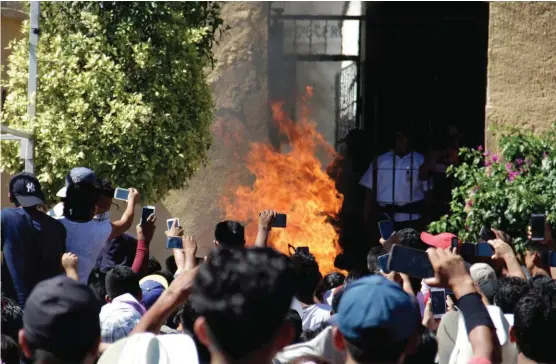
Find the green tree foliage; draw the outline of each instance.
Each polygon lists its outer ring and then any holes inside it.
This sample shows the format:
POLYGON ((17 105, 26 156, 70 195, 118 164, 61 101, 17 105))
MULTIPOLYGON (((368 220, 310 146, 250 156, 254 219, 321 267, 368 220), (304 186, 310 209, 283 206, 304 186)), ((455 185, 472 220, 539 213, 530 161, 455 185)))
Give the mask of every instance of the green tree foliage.
MULTIPOLYGON (((145 200, 156 201, 164 197, 169 190, 182 187, 206 159, 206 153, 211 143, 210 125, 214 110, 211 92, 207 83, 206 71, 214 62, 211 48, 222 29, 219 5, 214 2, 45 2, 41 2, 40 37, 37 51, 38 67, 37 117, 31 125, 26 114, 28 66, 28 39, 29 23, 25 22, 22 29, 26 36, 11 45, 13 52, 9 59, 8 95, 3 114, 3 122, 15 128, 33 132, 36 136, 36 172, 50 197, 63 183, 65 175, 75 166, 88 166, 118 186, 139 188, 145 200)), ((3 142, 2 165, 10 173, 23 170, 16 145, 3 142)))
POLYGON ((539 136, 515 129, 503 131, 499 139, 499 148, 501 155, 486 153, 481 148, 475 149, 462 148, 460 152, 463 162, 448 172, 456 179, 456 187, 452 190, 451 213, 431 224, 430 230, 437 233, 447 231, 455 233, 462 239, 469 242, 477 242, 481 226, 491 226, 507 232, 513 237, 517 249, 521 250, 526 239, 528 225, 532 213, 545 213, 554 230, 556 226, 556 132, 553 126, 552 130, 539 136))

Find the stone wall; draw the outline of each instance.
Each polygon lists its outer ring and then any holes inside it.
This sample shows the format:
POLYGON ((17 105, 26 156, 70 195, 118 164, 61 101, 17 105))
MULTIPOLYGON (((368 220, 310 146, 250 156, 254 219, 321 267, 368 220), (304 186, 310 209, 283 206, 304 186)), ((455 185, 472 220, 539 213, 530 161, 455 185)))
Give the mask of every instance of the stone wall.
POLYGON ((491 127, 498 124, 508 124, 542 133, 548 129, 556 120, 556 3, 546 2, 490 2, 489 48, 488 55, 487 138, 487 145, 492 149, 495 143, 491 127))

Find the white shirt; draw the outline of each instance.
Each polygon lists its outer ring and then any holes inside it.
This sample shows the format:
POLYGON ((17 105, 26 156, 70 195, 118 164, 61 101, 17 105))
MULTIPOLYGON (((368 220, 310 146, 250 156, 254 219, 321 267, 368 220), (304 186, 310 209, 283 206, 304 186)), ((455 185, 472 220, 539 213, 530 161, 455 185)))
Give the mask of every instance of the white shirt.
MULTIPOLYGON (((430 189, 428 181, 419 180, 419 169, 425 160, 424 156, 416 152, 412 152, 402 157, 397 156, 394 152, 387 152, 378 157, 377 182, 378 187, 377 194, 377 203, 381 206, 392 205, 402 206, 412 202, 422 201, 425 197, 425 192, 430 189)), ((359 183, 365 187, 371 189, 373 188, 373 163, 371 163, 368 169, 361 179, 359 183)), ((395 213, 393 220, 397 222, 416 220, 421 218, 421 214, 395 213)))
POLYGON ((303 331, 310 330, 314 330, 321 323, 326 321, 330 318, 331 314, 331 308, 327 305, 318 303, 318 304, 311 305, 304 308, 303 307, 302 325, 303 331))
POLYGON ((67 234, 66 241, 66 251, 78 255, 78 273, 80 282, 87 284, 89 276, 96 262, 98 256, 104 246, 112 231, 112 227, 108 219, 101 223, 97 221, 93 220, 83 223, 71 221, 64 217, 58 220, 65 226, 67 234))

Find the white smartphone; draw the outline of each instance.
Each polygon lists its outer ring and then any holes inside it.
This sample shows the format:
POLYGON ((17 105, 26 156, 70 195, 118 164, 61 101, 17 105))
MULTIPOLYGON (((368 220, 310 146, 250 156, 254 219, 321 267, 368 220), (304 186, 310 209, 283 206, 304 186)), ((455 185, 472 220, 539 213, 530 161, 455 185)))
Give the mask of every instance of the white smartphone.
POLYGON ((142 214, 140 224, 144 224, 142 223, 147 220, 150 215, 155 214, 155 206, 143 206, 142 210, 142 214))
POLYGON ((437 288, 431 288, 430 293, 430 297, 432 306, 432 310, 435 320, 443 317, 447 310, 446 305, 446 294, 445 289, 437 288))
POLYGON ((176 221, 176 224, 179 228, 180 224, 179 219, 177 218, 170 218, 172 219, 167 219, 167 230, 169 231, 172 227, 174 221, 176 221))
POLYGON ((129 200, 128 199, 129 193, 129 189, 125 189, 119 187, 115 189, 114 198, 115 199, 125 201, 129 200))

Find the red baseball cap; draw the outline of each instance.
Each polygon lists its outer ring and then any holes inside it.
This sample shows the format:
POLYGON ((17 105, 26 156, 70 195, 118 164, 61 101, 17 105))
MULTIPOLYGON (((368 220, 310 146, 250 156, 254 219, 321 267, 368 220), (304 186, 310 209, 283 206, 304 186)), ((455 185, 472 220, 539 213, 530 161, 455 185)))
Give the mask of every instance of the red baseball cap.
POLYGON ((442 249, 447 249, 451 247, 451 242, 453 238, 457 238, 457 236, 451 233, 443 233, 436 235, 431 234, 426 232, 422 232, 420 236, 422 241, 426 244, 430 246, 442 249))

